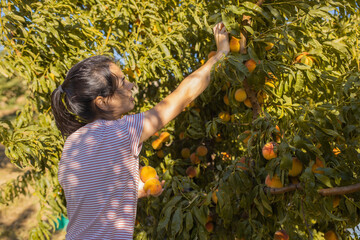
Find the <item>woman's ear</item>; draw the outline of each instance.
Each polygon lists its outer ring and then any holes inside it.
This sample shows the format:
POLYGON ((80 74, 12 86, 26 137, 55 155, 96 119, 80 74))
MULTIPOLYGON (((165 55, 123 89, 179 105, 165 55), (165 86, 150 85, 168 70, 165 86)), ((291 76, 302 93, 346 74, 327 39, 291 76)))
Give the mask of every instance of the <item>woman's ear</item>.
POLYGON ((101 96, 97 96, 94 100, 95 105, 102 110, 106 110, 104 111, 108 110, 107 104, 106 103, 104 97, 101 96))

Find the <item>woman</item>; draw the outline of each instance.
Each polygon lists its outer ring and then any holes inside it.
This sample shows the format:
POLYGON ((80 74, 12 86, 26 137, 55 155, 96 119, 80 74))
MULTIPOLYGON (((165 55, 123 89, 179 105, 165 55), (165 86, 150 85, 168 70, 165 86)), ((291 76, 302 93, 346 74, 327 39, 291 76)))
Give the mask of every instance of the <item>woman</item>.
POLYGON ((143 191, 143 183, 139 179, 139 163, 138 158, 143 142, 177 116, 191 102, 205 90, 210 81, 210 70, 217 61, 229 52, 229 43, 228 34, 223 24, 219 23, 213 29, 217 47, 217 53, 200 68, 184 79, 174 91, 153 108, 145 112, 132 115, 125 115, 134 108, 134 99, 131 94, 134 84, 126 80, 123 72, 112 60, 104 56, 97 56, 86 59, 73 66, 69 71, 63 84, 52 92, 52 109, 57 126, 66 139, 59 167, 58 177, 66 198, 69 223, 67 229, 66 239, 133 239, 134 224, 136 215, 137 199, 149 195, 143 191))

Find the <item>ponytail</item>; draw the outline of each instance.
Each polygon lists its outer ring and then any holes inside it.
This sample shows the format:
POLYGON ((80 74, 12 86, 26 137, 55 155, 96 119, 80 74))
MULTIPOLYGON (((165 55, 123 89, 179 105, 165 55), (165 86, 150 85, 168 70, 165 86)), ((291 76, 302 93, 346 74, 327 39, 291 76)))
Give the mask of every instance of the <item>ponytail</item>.
POLYGON ((67 137, 80 128, 85 125, 86 125, 86 121, 72 113, 71 110, 68 105, 69 105, 68 101, 66 99, 65 93, 62 89, 61 85, 53 91, 51 97, 51 104, 52 112, 54 116, 56 125, 59 130, 64 138, 67 137))

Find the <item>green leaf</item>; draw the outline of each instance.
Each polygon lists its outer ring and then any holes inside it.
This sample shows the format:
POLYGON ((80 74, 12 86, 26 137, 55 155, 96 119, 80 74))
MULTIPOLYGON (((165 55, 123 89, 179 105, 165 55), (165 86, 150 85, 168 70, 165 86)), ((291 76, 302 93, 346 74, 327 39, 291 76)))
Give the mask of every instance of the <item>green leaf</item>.
POLYGON ((182 208, 180 207, 178 207, 175 212, 172 218, 171 231, 171 235, 174 236, 179 232, 182 227, 183 217, 182 208))

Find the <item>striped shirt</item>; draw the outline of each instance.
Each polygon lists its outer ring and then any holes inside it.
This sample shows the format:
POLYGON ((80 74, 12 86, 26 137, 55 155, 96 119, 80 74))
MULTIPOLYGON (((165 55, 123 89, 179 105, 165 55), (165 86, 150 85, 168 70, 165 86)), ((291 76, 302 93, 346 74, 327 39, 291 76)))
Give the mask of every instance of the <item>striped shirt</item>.
POLYGON ((128 115, 120 119, 111 121, 105 120, 98 120, 82 127, 68 137, 64 145, 62 156, 59 165, 58 180, 64 191, 67 204, 67 210, 69 221, 67 228, 66 240, 79 239, 133 239, 133 233, 136 214, 139 173, 139 163, 138 158, 142 145, 139 143, 143 127, 143 113, 128 115))

